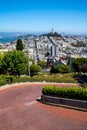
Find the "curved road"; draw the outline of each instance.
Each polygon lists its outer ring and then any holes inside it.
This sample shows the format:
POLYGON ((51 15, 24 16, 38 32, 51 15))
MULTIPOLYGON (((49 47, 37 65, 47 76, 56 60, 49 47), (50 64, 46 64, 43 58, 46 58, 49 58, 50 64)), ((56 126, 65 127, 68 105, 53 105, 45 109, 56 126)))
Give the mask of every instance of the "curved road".
POLYGON ((41 103, 35 100, 40 97, 43 84, 22 84, 24 85, 19 85, 14 87, 8 88, 5 89, 0 91, 0 130, 87 130, 87 112, 85 112, 69 109, 47 105, 41 103))

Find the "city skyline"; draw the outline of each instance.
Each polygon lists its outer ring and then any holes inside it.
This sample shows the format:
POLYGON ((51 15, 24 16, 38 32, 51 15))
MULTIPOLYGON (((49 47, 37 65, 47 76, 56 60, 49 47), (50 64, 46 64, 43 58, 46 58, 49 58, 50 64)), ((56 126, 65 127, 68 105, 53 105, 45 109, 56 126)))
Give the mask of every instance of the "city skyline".
POLYGON ((82 0, 78 1, 73 0, 73 1, 66 0, 59 1, 55 0, 55 1, 46 0, 42 1, 38 0, 39 1, 34 0, 30 1, 26 0, 24 1, 18 0, 13 1, 9 0, 5 1, 3 0, 0 5, 1 5, 0 10, 0 32, 48 32, 52 29, 50 28, 54 28, 55 31, 60 32, 68 33, 87 34, 87 24, 86 26, 87 20, 87 10, 86 5, 87 7, 87 2, 85 1, 83 2, 82 0))

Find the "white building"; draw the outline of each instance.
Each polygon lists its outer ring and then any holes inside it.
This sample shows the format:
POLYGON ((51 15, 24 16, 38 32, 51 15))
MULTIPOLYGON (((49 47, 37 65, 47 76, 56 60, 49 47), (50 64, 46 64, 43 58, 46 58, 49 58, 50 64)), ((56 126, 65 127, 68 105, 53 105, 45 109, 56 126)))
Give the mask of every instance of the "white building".
POLYGON ((51 46, 51 56, 58 57, 59 53, 59 47, 55 45, 53 46, 51 46))

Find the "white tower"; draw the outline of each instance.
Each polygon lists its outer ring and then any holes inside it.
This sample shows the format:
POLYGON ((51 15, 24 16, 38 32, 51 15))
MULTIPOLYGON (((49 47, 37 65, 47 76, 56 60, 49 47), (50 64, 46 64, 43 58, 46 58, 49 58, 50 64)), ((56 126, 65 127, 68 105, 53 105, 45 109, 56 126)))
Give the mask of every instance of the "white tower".
POLYGON ((52 34, 54 34, 54 29, 52 27, 52 34))
POLYGON ((86 44, 86 52, 87 50, 87 42, 86 44))

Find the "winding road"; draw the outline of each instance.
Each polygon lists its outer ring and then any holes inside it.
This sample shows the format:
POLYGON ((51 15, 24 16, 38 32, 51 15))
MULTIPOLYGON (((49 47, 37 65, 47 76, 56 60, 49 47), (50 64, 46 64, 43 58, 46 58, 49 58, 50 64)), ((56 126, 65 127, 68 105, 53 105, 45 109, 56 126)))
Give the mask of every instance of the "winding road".
MULTIPOLYGON (((14 87, 11 87, 3 89, 0 90, 0 130, 87 130, 87 112, 78 111, 76 110, 59 107, 47 105, 41 103, 36 100, 38 97, 39 99, 41 95, 41 91, 44 84, 36 83, 26 83, 24 84, 14 85, 14 87)), ((62 86, 63 86, 63 84, 59 84, 62 86)), ((67 84, 66 85, 67 87, 67 84)))

